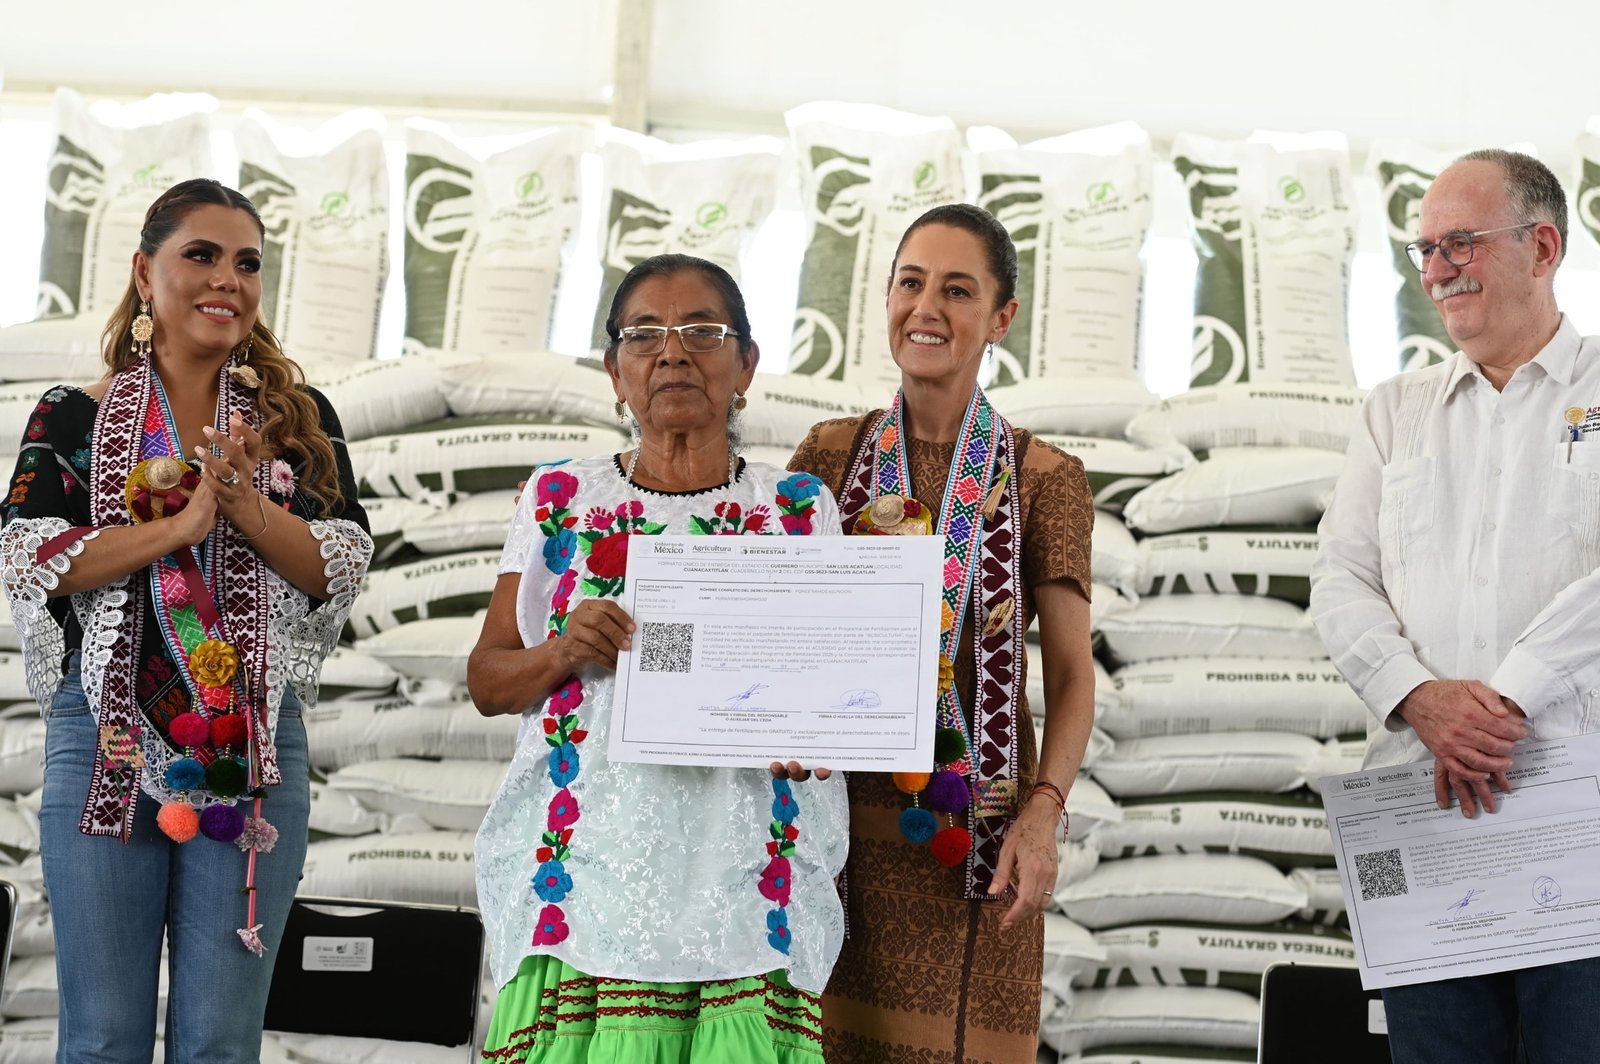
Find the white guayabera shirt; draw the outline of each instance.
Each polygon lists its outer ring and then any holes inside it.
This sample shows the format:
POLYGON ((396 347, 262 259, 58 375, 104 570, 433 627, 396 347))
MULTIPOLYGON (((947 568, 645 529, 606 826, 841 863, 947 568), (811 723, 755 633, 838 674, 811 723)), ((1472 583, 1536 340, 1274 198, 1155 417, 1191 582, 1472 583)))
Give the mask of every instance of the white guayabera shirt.
POLYGON ((1321 548, 1312 572, 1311 615, 1336 665, 1371 710, 1366 768, 1386 766, 1433 756, 1394 709, 1417 684, 1434 679, 1478 679, 1517 703, 1529 716, 1530 738, 1558 738, 1596 730, 1600 688, 1600 382, 1600 337, 1581 337, 1565 315, 1553 339, 1498 392, 1465 355, 1384 381, 1369 395, 1332 502, 1320 524, 1321 548), (1580 440, 1571 441, 1568 411, 1580 422, 1580 440))

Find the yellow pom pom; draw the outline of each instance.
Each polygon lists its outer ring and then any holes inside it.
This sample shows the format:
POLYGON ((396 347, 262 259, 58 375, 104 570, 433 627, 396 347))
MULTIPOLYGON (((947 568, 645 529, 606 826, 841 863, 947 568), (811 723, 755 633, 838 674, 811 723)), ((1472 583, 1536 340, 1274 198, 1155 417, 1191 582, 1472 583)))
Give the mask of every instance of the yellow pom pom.
POLYGON ((892 778, 895 785, 901 792, 909 795, 920 793, 928 784, 932 773, 922 772, 897 772, 892 774, 892 778))

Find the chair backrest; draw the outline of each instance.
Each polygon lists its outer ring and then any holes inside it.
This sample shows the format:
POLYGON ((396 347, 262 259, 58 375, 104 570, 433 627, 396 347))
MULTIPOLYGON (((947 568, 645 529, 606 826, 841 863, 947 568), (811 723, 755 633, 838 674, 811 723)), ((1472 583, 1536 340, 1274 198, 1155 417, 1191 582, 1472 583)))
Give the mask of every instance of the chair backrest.
POLYGON ((0 880, 0 987, 5 987, 15 936, 17 901, 17 892, 13 884, 7 881, 0 880))
POLYGON ((1388 1064, 1391 1059, 1380 991, 1363 989, 1357 968, 1293 963, 1274 963, 1263 973, 1258 1064, 1388 1064))
POLYGON ((448 906, 302 897, 295 900, 277 956, 265 1016, 265 1028, 272 1031, 387 1039, 467 1047, 474 1053, 484 938, 482 919, 474 909, 448 906))

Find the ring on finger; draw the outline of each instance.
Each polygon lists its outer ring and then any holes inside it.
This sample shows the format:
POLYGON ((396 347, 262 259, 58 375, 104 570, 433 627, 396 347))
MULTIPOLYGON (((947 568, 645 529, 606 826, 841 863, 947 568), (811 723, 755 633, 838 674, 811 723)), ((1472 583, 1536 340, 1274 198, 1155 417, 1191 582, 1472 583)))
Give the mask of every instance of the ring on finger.
POLYGON ((236 486, 240 483, 240 477, 237 471, 233 471, 228 477, 222 479, 222 483, 231 487, 236 486))

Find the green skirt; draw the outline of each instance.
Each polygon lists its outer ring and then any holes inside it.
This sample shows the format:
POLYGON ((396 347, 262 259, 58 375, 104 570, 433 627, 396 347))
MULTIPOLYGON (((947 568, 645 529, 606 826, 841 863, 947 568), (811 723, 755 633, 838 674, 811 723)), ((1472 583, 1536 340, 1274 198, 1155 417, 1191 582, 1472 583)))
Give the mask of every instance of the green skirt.
POLYGON ((524 957, 515 976, 499 993, 481 1060, 486 1064, 590 1064, 619 1061, 635 1064, 819 1064, 823 1059, 820 997, 791 987, 783 971, 737 979, 708 982, 655 983, 591 977, 548 955, 524 957))

